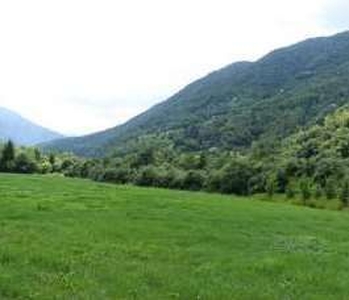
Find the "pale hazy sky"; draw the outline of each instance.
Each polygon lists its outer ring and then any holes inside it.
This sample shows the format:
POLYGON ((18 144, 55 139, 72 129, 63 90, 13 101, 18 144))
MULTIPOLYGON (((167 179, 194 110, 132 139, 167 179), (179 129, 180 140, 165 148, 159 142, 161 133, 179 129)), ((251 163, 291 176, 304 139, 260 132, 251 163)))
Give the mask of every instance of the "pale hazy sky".
POLYGON ((270 50, 311 37, 330 34, 349 29, 349 0, 150 0, 30 0, 0 0, 0 106, 11 108, 40 124, 66 134, 83 134, 114 126, 141 112, 152 105, 165 99, 183 86, 215 69, 238 60, 255 60, 270 50))

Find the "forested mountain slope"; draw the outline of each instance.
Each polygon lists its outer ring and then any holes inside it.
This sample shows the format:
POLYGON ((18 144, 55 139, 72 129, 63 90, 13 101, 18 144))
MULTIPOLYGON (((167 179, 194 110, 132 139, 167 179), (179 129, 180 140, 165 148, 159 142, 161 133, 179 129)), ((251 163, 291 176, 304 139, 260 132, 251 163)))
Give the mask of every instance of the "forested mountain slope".
POLYGON ((317 124, 305 130, 301 130, 282 141, 280 147, 276 148, 272 154, 263 158, 264 162, 273 161, 275 167, 283 171, 287 178, 310 178, 312 182, 324 187, 328 182, 335 181, 334 186, 338 186, 348 179, 349 159, 349 106, 347 105, 327 116, 320 124, 317 124))
POLYGON ((76 154, 88 156, 100 156, 117 151, 129 151, 130 145, 135 146, 140 138, 164 136, 172 141, 177 149, 184 151, 208 150, 212 148, 227 149, 244 149, 250 146, 253 141, 287 136, 301 127, 314 124, 328 114, 344 104, 349 98, 349 31, 330 37, 312 39, 272 52, 256 62, 241 62, 232 64, 205 77, 191 84, 164 102, 157 105, 123 125, 92 135, 76 138, 63 139, 43 145, 45 149, 76 152, 76 154))
POLYGON ((19 145, 34 145, 40 143, 51 141, 56 139, 64 137, 60 134, 47 129, 36 124, 30 121, 25 119, 16 113, 10 110, 0 107, 0 141, 11 139, 15 143, 19 145))

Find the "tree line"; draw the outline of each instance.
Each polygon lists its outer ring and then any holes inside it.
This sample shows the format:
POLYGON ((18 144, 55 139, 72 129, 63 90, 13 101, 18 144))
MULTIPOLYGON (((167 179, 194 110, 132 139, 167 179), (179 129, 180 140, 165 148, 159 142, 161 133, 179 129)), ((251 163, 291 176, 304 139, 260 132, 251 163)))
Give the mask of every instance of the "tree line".
POLYGON ((280 193, 289 199, 300 199, 301 204, 315 206, 323 200, 340 200, 342 207, 348 206, 349 199, 349 109, 343 108, 328 117, 321 123, 299 132, 282 141, 267 139, 254 143, 250 150, 244 152, 224 151, 213 148, 207 151, 184 152, 174 146, 173 141, 163 136, 146 136, 141 138, 125 153, 116 152, 102 159, 90 159, 78 157, 70 154, 46 153, 34 148, 16 148, 10 140, 1 147, 0 171, 5 172, 30 173, 59 173, 72 177, 88 178, 97 181, 144 186, 214 192, 241 195, 263 194, 271 198, 280 193))

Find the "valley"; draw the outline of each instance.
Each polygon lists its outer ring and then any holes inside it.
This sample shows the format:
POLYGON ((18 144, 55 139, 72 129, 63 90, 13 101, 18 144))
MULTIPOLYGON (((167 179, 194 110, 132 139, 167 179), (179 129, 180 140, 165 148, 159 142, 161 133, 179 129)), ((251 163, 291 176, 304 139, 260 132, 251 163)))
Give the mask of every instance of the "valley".
POLYGON ((18 1, 0 1, 0 300, 297 300, 349 300, 349 15, 349 2, 344 0, 300 1, 229 1, 225 0, 133 1, 18 1))
POLYGON ((310 39, 272 52, 254 62, 238 62, 216 71, 190 84, 176 94, 120 126, 85 136, 67 137, 38 125, 5 108, 0 109, 0 267, 0 299, 266 299, 345 299, 348 293, 349 255, 348 238, 349 214, 349 31, 331 36, 310 39))

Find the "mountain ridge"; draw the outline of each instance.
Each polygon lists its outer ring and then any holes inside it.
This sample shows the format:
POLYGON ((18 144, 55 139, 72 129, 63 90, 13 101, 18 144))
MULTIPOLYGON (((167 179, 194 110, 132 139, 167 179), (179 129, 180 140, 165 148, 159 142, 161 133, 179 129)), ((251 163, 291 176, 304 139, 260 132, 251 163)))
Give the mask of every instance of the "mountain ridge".
POLYGON ((51 141, 58 138, 62 138, 63 135, 39 125, 23 117, 19 114, 9 109, 4 107, 0 107, 0 140, 4 141, 7 140, 12 140, 16 144, 23 146, 32 146, 41 143, 51 141))
POLYGON ((127 148, 127 144, 134 143, 140 138, 150 135, 166 135, 174 142, 175 146, 187 151, 207 150, 213 147, 224 149, 243 149, 266 136, 282 138, 294 132, 297 128, 313 124, 335 108, 345 104, 349 98, 349 39, 349 30, 329 37, 311 38, 299 43, 272 51, 255 62, 239 62, 231 64, 191 83, 176 94, 123 124, 101 132, 81 137, 58 140, 51 143, 44 144, 43 147, 50 150, 67 151, 86 156, 103 156, 127 148))

